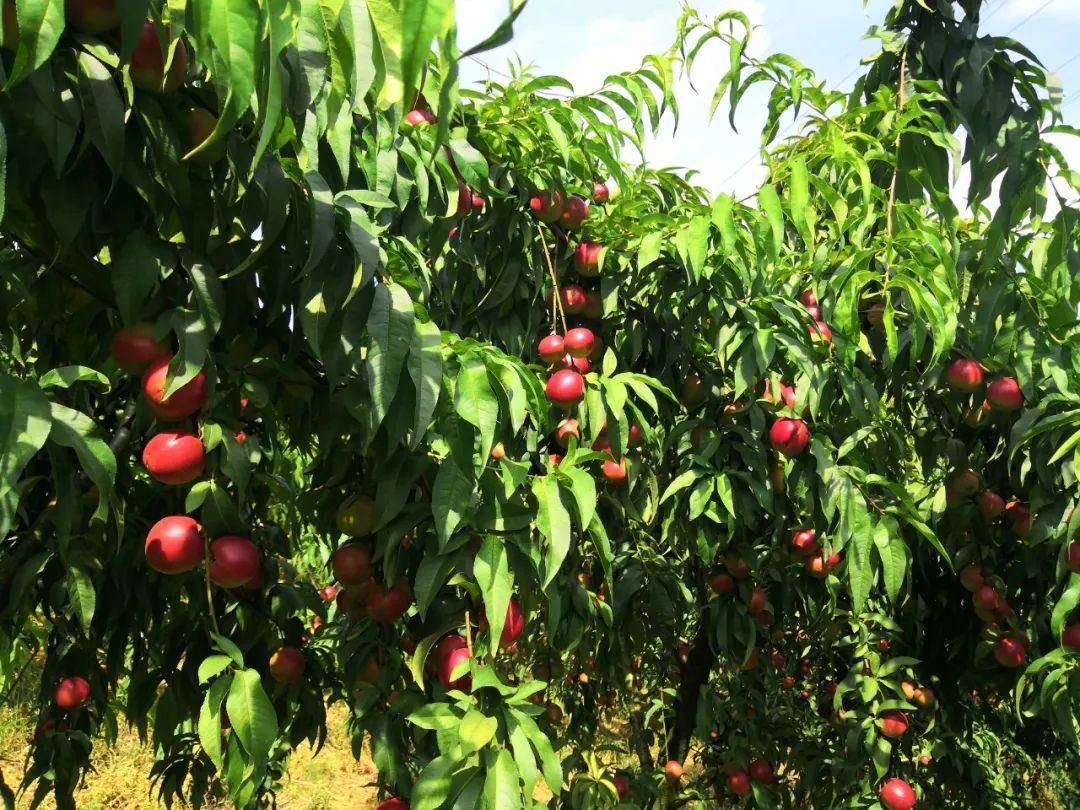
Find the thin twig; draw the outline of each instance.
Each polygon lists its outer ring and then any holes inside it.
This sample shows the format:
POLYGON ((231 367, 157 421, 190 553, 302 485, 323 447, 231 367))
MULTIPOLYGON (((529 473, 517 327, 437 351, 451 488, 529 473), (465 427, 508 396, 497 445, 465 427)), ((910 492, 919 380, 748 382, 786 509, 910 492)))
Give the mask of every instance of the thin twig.
MULTIPOLYGON (((896 134, 895 151, 895 161, 894 170, 890 186, 886 220, 886 248, 885 279, 887 282, 890 274, 891 251, 894 227, 893 221, 900 161, 900 146, 902 130, 896 134)), ((898 94, 898 114, 906 104, 907 46, 901 53, 898 94)))
POLYGON ((466 610, 464 615, 467 647, 471 658, 473 655, 473 647, 470 611, 466 610))
POLYGON ((206 593, 208 604, 208 610, 214 632, 220 637, 221 633, 214 608, 210 572, 210 546, 208 537, 204 536, 204 549, 205 567, 204 576, 206 593))
POLYGON ((552 322, 554 326, 554 312, 557 310, 562 326, 564 335, 568 329, 567 323, 561 300, 559 294, 559 288, 556 271, 544 236, 542 227, 538 227, 537 231, 539 235, 547 265, 553 286, 552 294, 553 302, 553 309, 552 322))

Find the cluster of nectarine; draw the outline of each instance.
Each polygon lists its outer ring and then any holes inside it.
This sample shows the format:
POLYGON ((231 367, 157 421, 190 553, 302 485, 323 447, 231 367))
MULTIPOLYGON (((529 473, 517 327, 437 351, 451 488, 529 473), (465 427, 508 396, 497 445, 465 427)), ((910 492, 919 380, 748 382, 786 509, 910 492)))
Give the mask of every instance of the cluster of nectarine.
MULTIPOLYGON (((211 542, 207 553, 200 525, 187 514, 162 517, 148 532, 144 546, 147 563, 162 574, 180 574, 194 569, 209 555, 209 575, 211 580, 222 587, 231 588, 257 584, 260 577, 260 552, 248 538, 231 535, 221 536, 211 542)), ((193 378, 166 396, 170 365, 173 357, 168 347, 156 339, 150 324, 137 324, 120 330, 112 338, 110 348, 113 359, 122 370, 132 374, 142 374, 141 388, 147 404, 160 421, 173 421, 188 418, 206 406, 208 382, 205 370, 199 370, 193 378)), ((185 485, 204 473, 206 457, 202 441, 196 433, 182 429, 165 429, 152 436, 143 446, 142 461, 150 476, 158 482, 173 486, 185 485)))

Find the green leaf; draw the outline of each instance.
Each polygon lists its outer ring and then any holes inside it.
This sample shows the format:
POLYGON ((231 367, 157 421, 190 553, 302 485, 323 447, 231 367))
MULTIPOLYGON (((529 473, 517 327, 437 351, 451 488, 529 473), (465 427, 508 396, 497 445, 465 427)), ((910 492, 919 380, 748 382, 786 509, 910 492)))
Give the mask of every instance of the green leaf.
POLYGON ((887 594, 890 600, 896 600, 903 585, 907 567, 906 545, 899 535, 894 519, 887 517, 878 523, 874 531, 874 547, 882 568, 883 578, 887 594))
POLYGON ((411 298, 402 286, 394 284, 388 285, 381 284, 376 286, 372 308, 367 321, 367 328, 371 339, 366 364, 368 385, 372 398, 372 410, 376 428, 385 419, 398 388, 415 327, 415 316, 411 298))
POLYGON ((105 389, 111 388, 111 382, 106 375, 94 369, 83 366, 66 366, 50 370, 38 380, 39 388, 44 390, 52 387, 69 388, 73 383, 84 381, 95 383, 105 389))
POLYGON ((669 484, 660 500, 661 504, 665 503, 668 499, 691 485, 704 474, 701 470, 689 469, 680 474, 669 484))
POLYGON ((461 763, 457 757, 442 755, 431 760, 422 770, 413 789, 409 804, 410 810, 436 810, 444 805, 450 791, 451 777, 461 763))
POLYGON ((230 691, 232 685, 233 677, 230 673, 212 683, 201 706, 198 723, 198 733, 201 746, 220 772, 223 768, 222 754, 221 713, 221 705, 230 691))
POLYGON ((49 405, 53 425, 49 439, 57 444, 74 450, 84 472, 97 488, 98 504, 92 520, 105 520, 116 476, 116 458, 105 442, 96 436, 98 426, 87 415, 55 402, 49 405))
POLYGON ((100 61, 88 52, 80 51, 78 55, 80 99, 82 103, 89 138, 100 153, 112 173, 114 185, 122 171, 124 159, 124 105, 111 71, 100 61))
POLYGON ((769 228, 767 234, 769 238, 768 247, 772 263, 776 262, 778 254, 782 250, 784 229, 782 209, 778 195, 772 185, 766 184, 761 187, 758 194, 758 200, 760 208, 766 215, 769 228))
POLYGON ((527 0, 510 0, 511 13, 504 19, 490 35, 477 44, 469 48, 460 55, 462 59, 500 46, 510 41, 513 35, 513 24, 525 7, 527 0))
POLYGON ((481 465, 486 464, 494 441, 494 436, 499 417, 499 406, 488 380, 488 370, 483 361, 474 354, 465 357, 458 375, 455 396, 455 407, 460 416, 479 430, 481 442, 479 456, 481 465))
POLYGON ((194 262, 187 269, 192 282, 192 286, 202 319, 208 328, 208 337, 215 336, 221 327, 222 319, 226 304, 226 295, 222 284, 212 267, 204 263, 194 262))
POLYGON ((876 772, 879 779, 883 777, 888 771, 891 763, 892 745, 888 740, 879 736, 875 739, 872 757, 876 772))
POLYGON ((416 394, 414 404, 413 431, 410 447, 414 450, 424 437, 440 396, 443 371, 442 348, 442 336, 440 330, 434 323, 417 321, 412 337, 411 347, 408 357, 408 368, 416 394))
POLYGON ((304 176, 304 180, 308 187, 310 196, 310 213, 309 252, 300 276, 306 276, 321 262, 334 238, 335 208, 333 194, 325 179, 316 171, 308 171, 304 176))
POLYGON ((541 730, 530 716, 517 709, 511 709, 510 713, 514 719, 524 731, 535 751, 541 763, 545 781, 552 792, 558 793, 562 785, 563 775, 559 759, 555 756, 549 737, 541 730))
POLYGON ((490 627, 491 648, 493 656, 497 646, 502 633, 513 587, 513 578, 508 565, 506 550, 504 541, 496 535, 485 535, 474 561, 474 576, 483 596, 484 608, 490 627))
POLYGON ((637 260, 637 265, 639 270, 643 269, 660 257, 662 241, 665 235, 660 231, 651 231, 643 236, 638 249, 637 260))
POLYGON ((532 491, 538 502, 538 511, 536 519, 537 528, 548 541, 544 563, 544 575, 540 588, 545 589, 557 573, 569 551, 571 536, 571 526, 569 514, 561 499, 561 489, 555 476, 550 474, 535 477, 532 482, 532 491))
POLYGON ((209 340, 206 330, 206 325, 199 313, 183 308, 178 308, 172 312, 171 323, 180 343, 180 351, 169 364, 168 380, 164 395, 169 396, 195 377, 206 362, 209 340))
POLYGON ((198 669, 198 679, 200 684, 203 684, 214 678, 235 662, 228 655, 210 655, 201 662, 198 669))
POLYGON ((436 554, 428 552, 421 561, 416 573, 413 585, 413 590, 416 597, 418 609, 422 618, 426 616, 427 611, 433 602, 439 591, 447 583, 454 568, 455 556, 453 552, 442 554, 436 554))
POLYGON ((472 504, 474 480, 470 470, 467 474, 452 457, 440 465, 434 481, 432 491, 432 510, 439 541, 439 550, 443 550, 472 504))
POLYGON ((568 467, 564 469, 561 465, 557 470, 558 477, 570 479, 570 489, 576 509, 581 530, 585 531, 591 523, 596 510, 597 500, 596 484, 594 479, 590 474, 580 467, 568 467))
POLYGON ((812 251, 814 244, 812 222, 808 219, 811 210, 809 206, 809 185, 806 161, 801 155, 792 159, 789 163, 791 171, 788 187, 790 198, 791 218, 805 246, 812 251))
POLYGON ((63 33, 65 25, 64 0, 21 0, 15 5, 19 38, 14 62, 5 84, 5 90, 9 89, 18 82, 35 71, 48 60, 63 33))
POLYGON ((261 42, 261 29, 264 17, 260 10, 259 0, 199 0, 200 15, 215 49, 215 70, 210 73, 220 98, 224 99, 221 116, 211 136, 201 147, 206 148, 231 131, 239 119, 250 107, 254 97, 256 73, 265 50, 261 42))
POLYGON ((243 654, 239 647, 231 639, 216 633, 211 633, 211 638, 214 643, 215 648, 228 656, 235 663, 237 667, 242 669, 244 666, 243 654))
POLYGON ((126 240, 111 264, 109 275, 116 301, 124 323, 129 325, 140 321, 145 307, 161 275, 163 268, 173 261, 171 254, 165 246, 142 230, 133 230, 126 240))
POLYGON ((431 703, 422 705, 408 716, 407 720, 421 728, 429 730, 446 730, 456 728, 461 720, 460 711, 445 703, 431 703))
MULTIPOLYGON (((447 622, 441 627, 420 641, 409 665, 409 670, 420 689, 425 689, 424 673, 425 663, 431 650, 447 633, 458 628, 462 623, 457 620, 447 622)), ((433 727, 423 724, 427 722, 438 722, 437 718, 429 718, 427 714, 420 714, 415 722, 425 728, 433 727)), ((452 725, 456 725, 459 719, 455 716, 452 725)))
POLYGON ((18 482, 20 475, 30 460, 44 445, 52 428, 50 405, 38 386, 29 381, 21 381, 5 375, 0 375, 0 537, 5 537, 10 529, 18 507, 20 493, 18 482))
POLYGON ((524 787, 524 796, 532 796, 538 777, 535 755, 530 745, 528 737, 521 725, 517 723, 513 713, 506 713, 505 719, 509 732, 509 738, 512 750, 524 787))
POLYGON ((488 751, 486 757, 487 770, 484 788, 484 796, 486 807, 499 810, 508 810, 522 807, 517 767, 509 751, 503 748, 488 751))
POLYGON ((462 755, 467 755, 479 750, 487 745, 493 739, 498 726, 498 721, 493 717, 489 717, 474 709, 470 709, 462 719, 458 728, 458 734, 462 744, 462 755))
POLYGON ((1072 574, 1066 589, 1053 608, 1051 619, 1051 629, 1055 637, 1059 638, 1064 628, 1065 621, 1080 603, 1080 574, 1072 574))
POLYGON ((69 603, 79 620, 84 632, 89 632, 96 606, 96 592, 92 581, 88 573, 80 567, 72 566, 68 571, 68 587, 69 603))
POLYGON ((412 104, 411 92, 417 87, 423 67, 429 56, 433 39, 447 24, 453 24, 453 3, 449 0, 411 0, 401 5, 401 51, 400 55, 401 77, 406 104, 412 104))
POLYGON ((247 669, 235 672, 229 691, 226 706, 234 732, 244 749, 254 761, 261 761, 267 759, 278 733, 278 724, 274 708, 263 688, 260 675, 256 670, 247 669))
POLYGON ((845 509, 841 514, 840 533, 846 540, 847 567, 853 612, 857 613, 861 611, 867 600, 874 581, 873 570, 870 563, 871 548, 874 544, 874 535, 869 514, 861 497, 856 495, 853 486, 849 491, 845 509))

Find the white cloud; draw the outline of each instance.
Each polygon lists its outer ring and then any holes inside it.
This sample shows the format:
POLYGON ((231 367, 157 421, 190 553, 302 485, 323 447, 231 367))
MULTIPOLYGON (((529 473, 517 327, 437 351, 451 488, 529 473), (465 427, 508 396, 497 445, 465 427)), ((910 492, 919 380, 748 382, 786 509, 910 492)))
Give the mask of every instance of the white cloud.
POLYGON ((493 32, 506 13, 506 0, 459 0, 456 4, 456 17, 458 28, 458 41, 462 48, 471 47, 481 41, 493 32))

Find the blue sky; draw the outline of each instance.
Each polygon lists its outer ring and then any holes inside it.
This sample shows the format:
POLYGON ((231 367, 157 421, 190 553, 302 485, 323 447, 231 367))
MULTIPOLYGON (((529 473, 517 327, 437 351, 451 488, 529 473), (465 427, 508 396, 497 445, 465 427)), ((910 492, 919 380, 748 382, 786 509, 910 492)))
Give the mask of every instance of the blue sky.
MULTIPOLYGON (((462 84, 480 81, 491 71, 505 71, 507 61, 516 57, 535 64, 541 72, 558 74, 571 80, 580 93, 596 89, 607 74, 636 67, 644 53, 661 52, 671 44, 681 3, 677 0, 531 0, 516 24, 513 42, 462 65, 462 84)), ((785 52, 805 63, 832 86, 851 87, 861 58, 875 52, 876 42, 862 39, 869 26, 880 23, 893 0, 869 0, 865 11, 861 0, 700 0, 691 4, 704 16, 735 8, 746 12, 758 27, 751 42, 754 54, 785 52)), ((706 118, 711 93, 723 71, 728 54, 722 45, 718 44, 695 65, 694 83, 702 93, 696 95, 684 81, 679 88, 682 117, 678 131, 672 134, 670 125, 645 151, 650 166, 685 166, 700 171, 699 181, 713 192, 727 191, 742 196, 756 190, 764 173, 757 157, 758 136, 765 109, 765 91, 744 97, 736 123, 740 132, 730 130, 723 108, 711 125, 706 118)), ((1080 120, 1080 0, 989 0, 982 25, 986 32, 1012 36, 1031 48, 1049 70, 1059 71, 1066 90, 1065 113, 1071 124, 1080 120)), ((465 48, 484 38, 506 14, 508 0, 457 0, 460 44, 465 48)), ((1063 142, 1074 166, 1080 169, 1080 148, 1063 142)))

